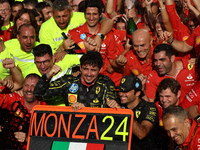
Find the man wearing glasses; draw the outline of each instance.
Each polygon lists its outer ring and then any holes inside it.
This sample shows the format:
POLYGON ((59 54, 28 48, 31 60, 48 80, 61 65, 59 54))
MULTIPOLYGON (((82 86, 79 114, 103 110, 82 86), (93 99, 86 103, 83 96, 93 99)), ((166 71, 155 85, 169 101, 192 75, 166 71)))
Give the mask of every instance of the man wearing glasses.
MULTIPOLYGON (((71 74, 73 71, 73 67, 79 65, 80 63, 80 57, 83 55, 77 55, 79 54, 73 55, 69 54, 64 56, 63 60, 55 63, 55 56, 53 56, 51 47, 49 45, 45 44, 41 44, 33 48, 34 61, 35 63, 33 64, 23 72, 24 79, 28 74, 33 73, 35 73, 41 76, 49 72, 52 68, 54 64, 60 66, 62 71, 55 75, 51 78, 51 82, 61 77, 66 74, 71 74)), ((59 96, 57 96, 50 99, 44 99, 47 103, 49 105, 65 106, 63 97, 59 96)))
POLYGON ((13 27, 13 22, 10 22, 11 10, 9 2, 6 0, 0 0, 0 14, 4 19, 4 23, 2 27, 0 28, 3 30, 8 30, 12 25, 13 27))

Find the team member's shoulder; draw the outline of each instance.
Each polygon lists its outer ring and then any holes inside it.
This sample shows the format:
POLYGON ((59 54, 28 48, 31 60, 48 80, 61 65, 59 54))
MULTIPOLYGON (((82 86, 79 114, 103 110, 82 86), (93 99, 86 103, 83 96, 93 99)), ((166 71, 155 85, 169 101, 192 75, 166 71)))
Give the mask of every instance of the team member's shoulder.
POLYGON ((114 83, 108 76, 104 75, 99 75, 98 77, 98 81, 102 83, 114 83))

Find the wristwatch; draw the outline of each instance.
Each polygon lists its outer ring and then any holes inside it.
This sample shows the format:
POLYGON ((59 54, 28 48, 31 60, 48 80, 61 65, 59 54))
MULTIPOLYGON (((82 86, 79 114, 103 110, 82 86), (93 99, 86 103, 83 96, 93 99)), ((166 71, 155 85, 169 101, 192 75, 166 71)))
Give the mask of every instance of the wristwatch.
POLYGON ((96 34, 99 35, 102 40, 104 40, 104 38, 105 36, 101 33, 96 34))
POLYGON ((198 115, 193 119, 196 121, 198 121, 200 119, 200 115, 198 115))

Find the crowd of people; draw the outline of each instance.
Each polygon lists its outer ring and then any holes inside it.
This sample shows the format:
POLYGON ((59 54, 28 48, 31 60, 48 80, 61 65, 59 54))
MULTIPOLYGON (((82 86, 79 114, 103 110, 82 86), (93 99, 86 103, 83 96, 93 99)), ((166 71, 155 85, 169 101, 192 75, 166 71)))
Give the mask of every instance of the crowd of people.
POLYGON ((195 150, 200 149, 200 138, 198 121, 200 123, 200 95, 199 91, 200 87, 200 49, 200 3, 196 0, 30 0, 18 1, 0 0, 0 93, 1 118, 0 123, 0 149, 26 149, 28 130, 32 108, 36 105, 70 106, 75 111, 84 107, 90 107, 122 109, 131 109, 134 114, 133 118, 131 150, 171 150, 180 149, 195 150), (131 18, 138 28, 129 36, 127 31, 131 18))

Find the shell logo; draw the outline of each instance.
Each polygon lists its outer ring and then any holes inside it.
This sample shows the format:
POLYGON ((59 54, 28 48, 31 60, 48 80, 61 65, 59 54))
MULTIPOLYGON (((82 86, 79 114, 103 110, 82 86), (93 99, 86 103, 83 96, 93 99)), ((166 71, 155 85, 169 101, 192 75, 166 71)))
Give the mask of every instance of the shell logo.
POLYGON ((134 75, 139 75, 139 71, 137 69, 133 69, 132 72, 134 75))
POLYGON ((200 43, 200 37, 199 35, 196 39, 196 44, 199 45, 200 43))
POLYGON ((77 98, 75 95, 69 95, 68 99, 70 103, 72 103, 76 102, 77 98))

